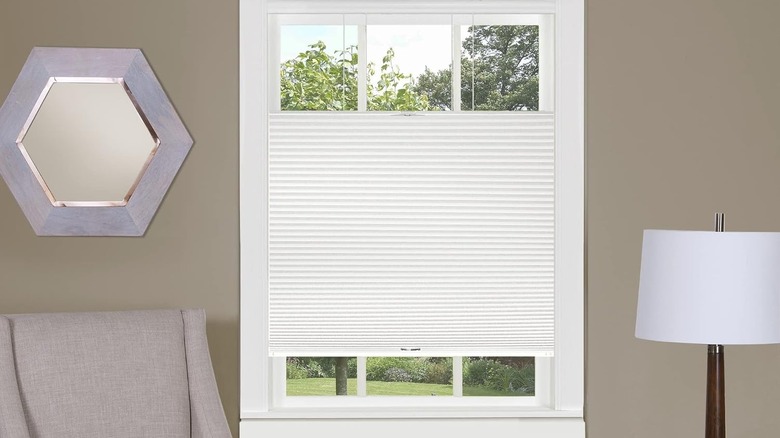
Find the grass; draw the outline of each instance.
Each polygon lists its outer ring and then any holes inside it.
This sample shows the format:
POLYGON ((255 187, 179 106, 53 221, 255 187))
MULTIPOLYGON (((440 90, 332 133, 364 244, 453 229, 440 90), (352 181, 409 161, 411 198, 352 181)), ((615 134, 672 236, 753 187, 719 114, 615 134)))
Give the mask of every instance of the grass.
MULTIPOLYGON (((367 395, 381 395, 430 396, 434 395, 452 396, 452 385, 438 384, 397 382, 367 381, 367 395)), ((287 396, 320 396, 335 395, 335 378, 307 378, 305 379, 287 379, 287 396)), ((464 396, 506 396, 529 395, 522 393, 512 393, 495 390, 491 388, 464 386, 464 396)), ((348 395, 357 395, 356 379, 348 379, 348 395)))

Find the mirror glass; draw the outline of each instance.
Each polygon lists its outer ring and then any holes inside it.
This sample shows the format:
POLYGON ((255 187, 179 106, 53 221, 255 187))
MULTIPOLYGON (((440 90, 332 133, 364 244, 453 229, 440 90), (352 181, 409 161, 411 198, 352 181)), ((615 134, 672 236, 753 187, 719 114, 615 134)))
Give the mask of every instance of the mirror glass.
POLYGON ((159 146, 159 140, 134 102, 122 80, 109 78, 52 78, 38 101, 38 110, 33 112, 19 138, 19 147, 54 206, 125 206, 146 167, 159 146))

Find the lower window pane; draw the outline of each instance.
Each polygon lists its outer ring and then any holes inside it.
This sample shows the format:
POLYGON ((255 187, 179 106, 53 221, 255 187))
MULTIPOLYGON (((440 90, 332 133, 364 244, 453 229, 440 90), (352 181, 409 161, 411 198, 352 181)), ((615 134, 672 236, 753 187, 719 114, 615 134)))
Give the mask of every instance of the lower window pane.
POLYGON ((463 396, 533 396, 535 391, 535 370, 533 357, 463 357, 463 396))
POLYGON ((357 395, 356 377, 357 369, 357 359, 355 358, 288 357, 286 361, 286 391, 288 396, 322 396, 345 395, 357 395))
POLYGON ((369 357, 366 364, 366 390, 368 396, 391 396, 395 395, 404 396, 452 396, 452 357, 369 357))

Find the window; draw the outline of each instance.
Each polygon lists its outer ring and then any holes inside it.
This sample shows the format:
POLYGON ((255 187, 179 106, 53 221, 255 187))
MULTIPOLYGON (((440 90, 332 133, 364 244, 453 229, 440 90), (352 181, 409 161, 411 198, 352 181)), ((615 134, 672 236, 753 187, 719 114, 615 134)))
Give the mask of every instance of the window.
POLYGON ((573 0, 529 0, 525 2, 432 2, 418 8, 397 3, 345 1, 330 3, 242 1, 242 420, 267 417, 310 416, 362 417, 370 410, 379 417, 449 417, 470 416, 503 417, 552 416, 582 418, 583 265, 582 61, 581 4, 573 0))
POLYGON ((551 94, 543 93, 540 103, 540 89, 553 90, 553 23, 551 14, 448 14, 361 14, 270 14, 271 52, 279 55, 271 63, 281 65, 279 83, 272 85, 270 103, 272 111, 453 111, 468 110, 487 111, 548 110, 552 108, 551 94))

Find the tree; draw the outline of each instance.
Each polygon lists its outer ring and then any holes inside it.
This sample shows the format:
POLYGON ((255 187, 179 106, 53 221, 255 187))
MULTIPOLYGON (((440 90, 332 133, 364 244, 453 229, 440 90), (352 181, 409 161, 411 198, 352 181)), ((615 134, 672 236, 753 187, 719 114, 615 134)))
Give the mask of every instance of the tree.
POLYGON ((326 46, 321 40, 308 47, 306 51, 299 54, 296 58, 283 62, 281 68, 281 108, 286 110, 357 110, 357 68, 358 56, 354 46, 342 51, 338 51, 331 55, 326 52, 326 46))
MULTIPOLYGON (((461 109, 472 109, 472 94, 474 97, 474 109, 499 111, 504 110, 538 110, 539 64, 539 38, 537 26, 471 26, 463 43, 461 54, 461 109)), ((434 72, 427 69, 415 82, 414 90, 418 93, 427 96, 431 105, 443 109, 451 109, 451 68, 434 72)))
POLYGON ((446 69, 435 72, 426 67, 424 72, 419 76, 415 82, 414 88, 416 92, 427 97, 430 105, 431 106, 440 110, 450 110, 452 106, 452 89, 451 85, 452 79, 452 73, 451 68, 446 69))
POLYGON ((335 369, 336 391, 336 395, 348 395, 348 357, 337 357, 335 360, 335 369))
MULTIPOLYGON (((539 80, 539 35, 537 26, 486 25, 482 26, 470 26, 461 51, 461 109, 492 110, 494 111, 538 110, 539 80)), ((283 62, 281 70, 281 108, 285 110, 356 110, 358 90, 358 56, 356 45, 328 54, 326 45, 319 40, 293 59, 283 62)), ((390 47, 378 68, 372 63, 368 64, 367 104, 369 110, 398 111, 451 110, 451 68, 434 71, 427 69, 415 79, 409 74, 402 73, 393 63, 395 52, 390 47)))
MULTIPOLYGON (((356 47, 352 46, 342 51, 336 51, 331 55, 322 41, 318 41, 295 58, 281 63, 281 109, 286 110, 357 110, 358 85, 357 81, 358 57, 356 47)), ((393 63, 394 52, 391 47, 386 53, 378 70, 372 62, 368 64, 367 106, 369 110, 398 111, 418 111, 431 109, 427 97, 414 90, 411 75, 402 73, 393 63), (378 79, 374 79, 378 72, 378 79)))

